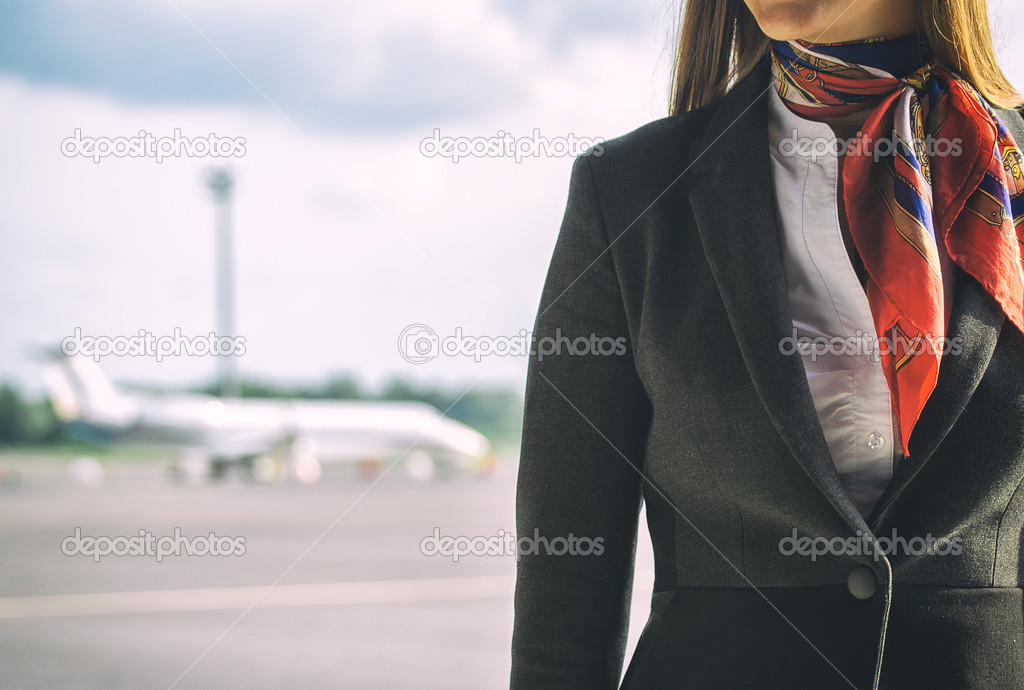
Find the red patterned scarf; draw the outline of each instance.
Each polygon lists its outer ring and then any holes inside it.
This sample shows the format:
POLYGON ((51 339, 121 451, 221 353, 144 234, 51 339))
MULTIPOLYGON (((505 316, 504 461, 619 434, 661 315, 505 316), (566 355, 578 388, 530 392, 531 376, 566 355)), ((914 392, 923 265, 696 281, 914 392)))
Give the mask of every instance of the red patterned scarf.
POLYGON ((846 154, 842 177, 847 218, 856 249, 868 274, 865 289, 882 352, 882 361, 897 419, 897 430, 906 456, 911 432, 936 384, 940 360, 945 344, 944 299, 937 241, 942 241, 950 257, 994 298, 1015 327, 1024 332, 1024 183, 1021 152, 1001 120, 973 87, 952 71, 936 63, 923 36, 907 36, 837 44, 773 41, 772 50, 773 73, 779 94, 794 112, 813 118, 869 109, 868 119, 846 154))

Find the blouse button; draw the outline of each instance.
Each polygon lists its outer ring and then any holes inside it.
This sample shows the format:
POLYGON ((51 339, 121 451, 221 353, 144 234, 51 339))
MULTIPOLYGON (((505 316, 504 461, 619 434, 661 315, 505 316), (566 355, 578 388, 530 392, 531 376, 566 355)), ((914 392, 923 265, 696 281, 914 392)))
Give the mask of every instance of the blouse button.
POLYGON ((867 441, 868 447, 872 450, 877 450, 883 447, 885 443, 885 438, 881 435, 875 432, 873 432, 868 436, 867 441))

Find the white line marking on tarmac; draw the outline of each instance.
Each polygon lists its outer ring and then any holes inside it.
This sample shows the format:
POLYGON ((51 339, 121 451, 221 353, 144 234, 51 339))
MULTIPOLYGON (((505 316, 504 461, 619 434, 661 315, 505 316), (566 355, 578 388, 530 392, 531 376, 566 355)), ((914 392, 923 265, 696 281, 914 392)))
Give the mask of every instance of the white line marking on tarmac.
POLYGON ((12 619, 96 615, 226 610, 236 609, 392 603, 499 598, 512 598, 515 576, 478 576, 474 577, 284 585, 277 585, 268 591, 265 586, 49 595, 0 598, 0 619, 12 619))

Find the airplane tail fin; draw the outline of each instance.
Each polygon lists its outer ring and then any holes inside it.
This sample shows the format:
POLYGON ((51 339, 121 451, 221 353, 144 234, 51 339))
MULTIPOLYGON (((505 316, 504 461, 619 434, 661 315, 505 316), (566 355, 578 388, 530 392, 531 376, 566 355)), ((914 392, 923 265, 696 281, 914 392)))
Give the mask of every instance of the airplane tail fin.
POLYGON ((131 397, 125 394, 109 379, 96 362, 78 354, 69 356, 57 349, 45 351, 46 362, 43 369, 43 381, 50 397, 51 404, 57 417, 63 422, 81 421, 108 427, 121 427, 131 423, 138 417, 138 405, 131 397))

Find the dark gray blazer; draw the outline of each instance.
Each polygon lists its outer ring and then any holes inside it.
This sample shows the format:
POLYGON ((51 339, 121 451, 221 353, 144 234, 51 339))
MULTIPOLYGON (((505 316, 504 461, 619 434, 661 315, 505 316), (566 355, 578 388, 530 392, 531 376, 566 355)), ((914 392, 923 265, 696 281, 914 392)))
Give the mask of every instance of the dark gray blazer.
MULTIPOLYGON (((767 132, 769 71, 765 61, 720 103, 646 125, 574 163, 568 202, 536 320, 535 338, 625 338, 625 354, 562 354, 530 358, 517 501, 517 535, 601 539, 600 555, 522 555, 516 584, 511 687, 516 688, 614 688, 619 685, 626 636, 639 508, 644 500, 656 559, 652 613, 622 683, 627 688, 1024 688, 1024 618, 1021 565, 1024 506, 1024 338, 973 278, 958 271, 949 336, 962 339, 962 353, 943 357, 937 384, 890 484, 869 519, 863 519, 842 489, 815 411, 800 356, 780 353, 779 340, 791 335, 791 316, 774 211, 767 132), (894 536, 945 539, 945 555, 920 553, 921 541, 876 559, 858 535, 894 536), (798 537, 849 539, 832 554, 815 557, 783 553, 795 529, 798 537)), ((1024 145, 1024 123, 1016 112, 998 113, 1024 145)))

